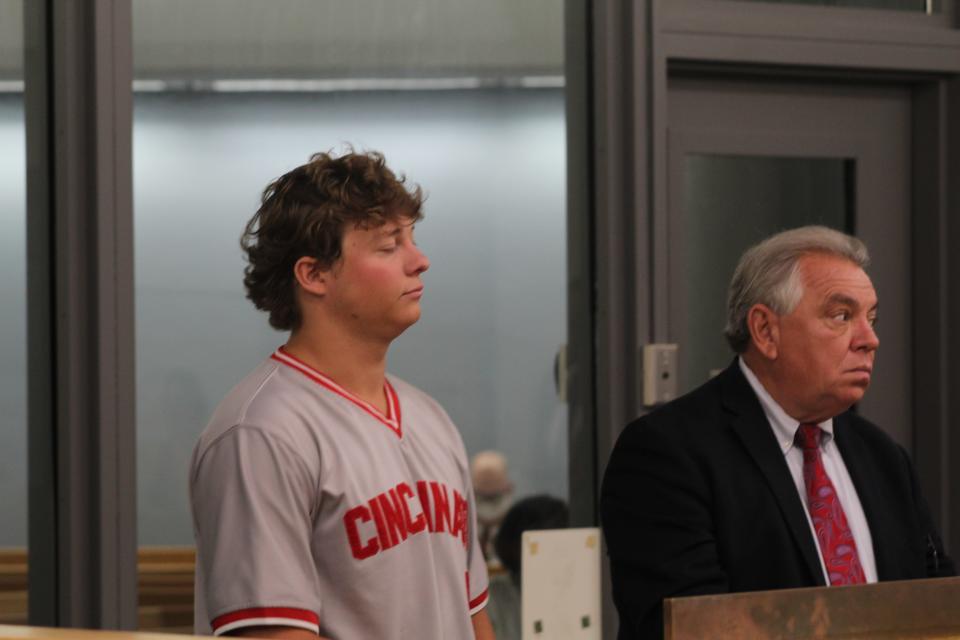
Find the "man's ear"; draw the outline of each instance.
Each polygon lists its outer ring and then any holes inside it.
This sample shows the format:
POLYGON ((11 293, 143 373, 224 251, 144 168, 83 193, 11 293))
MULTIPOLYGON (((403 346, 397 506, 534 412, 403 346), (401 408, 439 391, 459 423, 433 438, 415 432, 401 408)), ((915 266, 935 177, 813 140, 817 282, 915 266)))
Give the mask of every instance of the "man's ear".
POLYGON ((318 296, 323 296, 326 292, 329 270, 322 270, 316 258, 304 256, 297 260, 293 268, 295 278, 300 288, 305 292, 318 296))
POLYGON ((780 330, 779 325, 781 317, 764 304, 757 304, 749 309, 747 316, 747 325, 751 335, 752 342, 758 353, 769 360, 775 360, 779 352, 780 330))

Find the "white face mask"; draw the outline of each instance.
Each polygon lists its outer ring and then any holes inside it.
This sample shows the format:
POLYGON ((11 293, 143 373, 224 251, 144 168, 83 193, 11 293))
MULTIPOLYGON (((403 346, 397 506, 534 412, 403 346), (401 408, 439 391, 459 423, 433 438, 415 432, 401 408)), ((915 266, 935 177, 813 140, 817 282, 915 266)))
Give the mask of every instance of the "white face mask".
POLYGON ((512 492, 507 492, 494 496, 477 496, 476 500, 477 516, 478 520, 484 523, 495 523, 501 520, 509 509, 512 503, 512 492))

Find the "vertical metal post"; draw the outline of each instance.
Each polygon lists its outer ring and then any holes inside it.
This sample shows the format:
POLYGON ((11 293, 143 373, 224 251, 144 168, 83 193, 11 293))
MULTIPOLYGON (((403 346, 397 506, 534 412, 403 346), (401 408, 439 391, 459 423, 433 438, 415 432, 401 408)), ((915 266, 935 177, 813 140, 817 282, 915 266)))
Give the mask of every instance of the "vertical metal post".
MULTIPOLYGON (((955 251, 948 251, 946 255, 947 263, 946 326, 950 328, 946 335, 946 344, 948 372, 945 397, 949 399, 947 419, 943 425, 943 434, 945 442, 944 467, 941 477, 944 513, 942 525, 948 551, 956 559, 960 554, 960 471, 957 461, 960 454, 960 436, 955 427, 960 411, 960 341, 956 337, 957 323, 960 319, 960 262, 955 251)), ((955 116, 960 110, 960 77, 956 76, 943 82, 943 121, 945 130, 945 150, 944 167, 940 170, 943 178, 945 204, 944 213, 946 220, 946 247, 954 247, 960 239, 960 182, 955 177, 960 174, 960 127, 955 116)))
POLYGON ((32 480, 49 483, 31 499, 31 559, 53 546, 54 571, 47 566, 39 584, 31 584, 31 622, 62 626, 127 629, 136 628, 136 506, 134 381, 131 133, 132 121, 131 0, 48 0, 27 5, 28 244, 31 459, 41 466, 30 471, 32 480), (54 525, 47 533, 37 528, 52 520, 54 525))
MULTIPOLYGON (((568 170, 568 274, 570 397, 570 495, 572 524, 582 526, 599 524, 599 493, 601 480, 612 446, 625 424, 634 416, 638 398, 633 394, 639 375, 635 353, 648 334, 649 305, 645 297, 635 295, 639 284, 649 281, 648 203, 650 198, 648 123, 649 119, 650 9, 647 0, 620 0, 614 1, 566 0, 566 50, 568 170)), ((605 639, 616 637, 617 620, 612 601, 608 568, 604 559, 603 590, 603 626, 605 639)))
POLYGON ((55 627, 59 620, 57 604, 59 591, 57 461, 54 335, 53 329, 54 303, 52 211, 53 155, 50 147, 51 113, 50 41, 51 3, 46 1, 24 2, 25 62, 24 66, 27 175, 27 251, 28 435, 28 478, 29 624, 55 627))
POLYGON ((565 88, 567 143, 567 255, 568 303, 567 394, 570 409, 568 422, 569 454, 568 466, 571 524, 575 526, 594 526, 597 522, 597 473, 595 456, 596 434, 594 287, 592 197, 593 185, 590 71, 590 20, 589 3, 585 0, 566 0, 565 8, 565 88))
POLYGON ((913 129, 913 184, 912 247, 913 367, 912 378, 913 410, 913 457, 922 489, 945 538, 949 539, 951 524, 949 516, 950 470, 949 440, 950 426, 950 360, 949 345, 952 326, 949 317, 950 258, 947 157, 947 134, 949 123, 945 82, 935 81, 916 86, 912 105, 913 129))

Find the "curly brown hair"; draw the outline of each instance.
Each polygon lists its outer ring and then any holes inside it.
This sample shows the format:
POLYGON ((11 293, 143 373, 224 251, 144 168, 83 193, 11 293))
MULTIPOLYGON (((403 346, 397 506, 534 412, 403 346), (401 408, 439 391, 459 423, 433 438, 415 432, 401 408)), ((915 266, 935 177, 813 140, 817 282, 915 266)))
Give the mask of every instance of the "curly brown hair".
POLYGON ((258 309, 268 312, 270 325, 279 330, 296 330, 302 320, 296 297, 294 266, 301 257, 313 257, 321 269, 331 268, 341 257, 343 235, 348 226, 369 229, 400 218, 416 221, 422 218, 423 193, 418 185, 408 189, 404 186, 405 178, 396 176, 386 165, 382 154, 375 152, 356 153, 351 151, 338 157, 326 152, 311 155, 309 162, 296 168, 273 181, 264 190, 260 208, 247 224, 240 243, 248 261, 243 280, 248 297, 258 309))

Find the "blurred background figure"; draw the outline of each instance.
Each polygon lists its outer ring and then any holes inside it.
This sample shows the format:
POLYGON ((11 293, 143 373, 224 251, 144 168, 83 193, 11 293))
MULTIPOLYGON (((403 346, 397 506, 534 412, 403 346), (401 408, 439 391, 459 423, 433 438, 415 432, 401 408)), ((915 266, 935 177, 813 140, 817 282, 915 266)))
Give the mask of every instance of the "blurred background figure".
POLYGON ((521 640, 521 571, 522 533, 528 530, 561 529, 569 526, 569 509, 564 501, 549 495, 537 495, 519 500, 506 513, 495 536, 493 544, 496 553, 506 571, 490 575, 488 612, 497 640, 521 640))
POLYGON ((493 546, 493 541, 499 526, 512 503, 513 493, 513 484, 509 477, 507 459, 500 451, 487 450, 476 453, 471 462, 471 476, 477 504, 477 520, 479 541, 487 561, 496 564, 497 559, 493 546))

